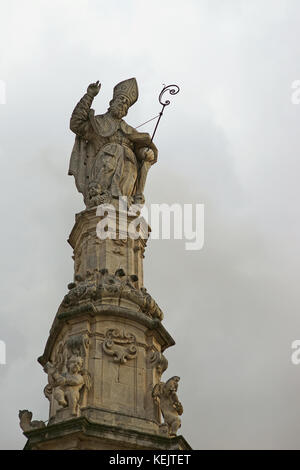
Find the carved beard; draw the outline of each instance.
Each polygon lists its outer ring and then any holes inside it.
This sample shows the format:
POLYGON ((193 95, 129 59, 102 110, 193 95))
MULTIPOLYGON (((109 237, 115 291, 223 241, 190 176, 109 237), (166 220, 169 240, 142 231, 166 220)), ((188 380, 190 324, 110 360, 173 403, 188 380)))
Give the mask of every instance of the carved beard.
POLYGON ((128 109, 126 105, 118 105, 112 104, 109 109, 109 111, 114 118, 121 119, 125 116, 126 116, 128 109))

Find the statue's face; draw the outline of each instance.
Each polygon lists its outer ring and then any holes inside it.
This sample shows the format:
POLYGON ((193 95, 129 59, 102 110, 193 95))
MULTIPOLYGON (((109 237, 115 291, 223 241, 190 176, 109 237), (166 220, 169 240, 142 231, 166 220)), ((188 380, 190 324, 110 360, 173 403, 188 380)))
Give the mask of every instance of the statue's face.
POLYGON ((76 374, 80 371, 81 365, 80 361, 75 360, 71 360, 69 364, 69 369, 72 374, 76 374))
POLYGON ((120 119, 120 118, 124 117, 127 113, 130 105, 127 97, 122 95, 119 95, 110 102, 110 106, 109 110, 113 116, 120 119))

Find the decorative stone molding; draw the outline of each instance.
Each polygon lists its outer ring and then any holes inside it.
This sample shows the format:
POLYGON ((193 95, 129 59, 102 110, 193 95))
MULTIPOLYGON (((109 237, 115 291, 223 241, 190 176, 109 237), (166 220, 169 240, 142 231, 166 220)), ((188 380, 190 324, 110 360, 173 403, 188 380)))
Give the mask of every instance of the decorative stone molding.
POLYGON ((63 300, 62 305, 66 307, 76 305, 79 301, 88 299, 88 300, 92 299, 96 299, 97 295, 97 288, 95 280, 88 272, 85 281, 79 276, 75 276, 75 282, 68 284, 69 293, 65 296, 63 300))
POLYGON ((109 329, 106 333, 104 342, 103 343, 103 351, 107 354, 113 357, 115 362, 122 364, 126 363, 127 360, 134 359, 137 355, 136 339, 134 335, 123 330, 115 329, 109 329))
POLYGON ((51 361, 51 355, 54 347, 59 338, 60 333, 66 321, 70 321, 74 320, 82 315, 90 319, 95 318, 109 318, 112 316, 116 316, 124 321, 125 320, 130 320, 138 323, 137 324, 146 326, 149 330, 154 332, 160 342, 162 351, 163 351, 175 344, 174 340, 157 318, 153 318, 138 311, 117 305, 100 304, 96 305, 91 302, 90 302, 65 309, 60 306, 52 326, 50 332, 43 354, 38 358, 38 362, 44 367, 48 361, 51 361))
POLYGON ((114 274, 110 274, 106 268, 99 271, 95 270, 92 274, 88 271, 84 280, 81 276, 75 276, 75 282, 68 284, 69 291, 64 298, 61 305, 66 308, 75 306, 88 301, 105 302, 105 297, 122 299, 126 299, 136 304, 143 313, 154 318, 163 319, 163 313, 157 304, 144 287, 139 289, 135 286, 139 278, 134 274, 130 275, 126 275, 123 269, 118 269, 114 274))
POLYGON ((149 360, 151 366, 155 367, 157 372, 159 376, 160 377, 167 368, 168 366, 168 362, 164 355, 155 349, 154 351, 150 351, 149 360))
POLYGON ((176 436, 177 432, 181 425, 181 420, 178 416, 183 414, 183 409, 182 404, 178 401, 177 393, 178 385, 180 378, 176 376, 174 376, 165 383, 161 382, 155 385, 153 389, 152 396, 155 403, 159 406, 165 422, 160 426, 160 430, 162 434, 168 434, 170 438, 176 436))
POLYGON ((168 451, 190 451, 191 448, 186 440, 181 436, 177 436, 171 439, 157 434, 146 433, 122 427, 96 423, 83 416, 55 424, 26 435, 28 439, 24 450, 71 450, 75 449, 80 450, 108 450, 112 451, 116 449, 124 450, 124 442, 127 450, 137 450, 137 444, 142 449, 168 451))

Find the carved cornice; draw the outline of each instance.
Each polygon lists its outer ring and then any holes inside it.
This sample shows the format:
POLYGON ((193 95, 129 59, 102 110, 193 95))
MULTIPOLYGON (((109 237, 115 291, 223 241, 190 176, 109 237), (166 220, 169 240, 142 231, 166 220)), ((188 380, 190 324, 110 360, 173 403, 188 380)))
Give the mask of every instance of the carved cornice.
POLYGON ((62 303, 62 307, 66 309, 78 305, 83 302, 85 303, 89 300, 104 303, 106 298, 110 298, 125 299, 135 304, 137 309, 141 310, 145 314, 154 318, 163 319, 163 312, 148 292, 145 287, 138 288, 136 284, 138 280, 138 276, 134 275, 126 275, 123 269, 119 269, 113 274, 109 274, 108 269, 97 270, 96 268, 93 273, 87 272, 85 279, 80 276, 75 276, 76 280, 68 285, 69 291, 65 296, 62 303))
POLYGON ((63 437, 76 435, 82 438, 87 438, 105 440, 109 441, 114 440, 115 444, 127 443, 128 448, 140 448, 134 443, 139 442, 143 444, 143 448, 147 449, 182 450, 191 450, 190 446, 182 435, 171 438, 139 431, 126 429, 117 426, 113 426, 102 424, 92 422, 85 417, 79 417, 62 422, 50 425, 42 429, 31 430, 23 433, 28 439, 24 450, 39 449, 39 444, 49 441, 61 440, 63 437))
POLYGON ((123 307, 112 305, 96 305, 90 301, 89 303, 71 308, 67 310, 59 309, 51 329, 50 332, 43 355, 38 358, 38 362, 43 366, 50 360, 52 349, 58 336, 66 322, 74 318, 85 316, 92 318, 97 316, 110 317, 117 317, 134 321, 148 328, 149 332, 148 334, 154 334, 160 344, 163 351, 175 344, 175 341, 163 326, 160 320, 149 317, 142 313, 123 307))

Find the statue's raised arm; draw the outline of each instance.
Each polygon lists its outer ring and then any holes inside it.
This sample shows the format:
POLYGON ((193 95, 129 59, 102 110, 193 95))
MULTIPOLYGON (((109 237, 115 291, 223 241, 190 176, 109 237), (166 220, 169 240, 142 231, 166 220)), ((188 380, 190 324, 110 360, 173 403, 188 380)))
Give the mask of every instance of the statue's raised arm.
POLYGON ((97 82, 90 84, 87 89, 87 93, 83 96, 74 109, 70 121, 70 129, 77 135, 88 140, 92 138, 92 134, 93 130, 89 118, 89 114, 91 109, 91 105, 94 98, 98 95, 101 85, 98 80, 97 82))
POLYGON ((139 132, 125 122, 122 118, 126 116, 129 108, 138 100, 138 89, 136 79, 132 78, 119 83, 115 86, 109 108, 105 114, 95 116, 94 111, 91 107, 94 98, 98 93, 101 86, 98 81, 89 86, 86 93, 77 104, 72 114, 70 122, 70 129, 76 134, 76 138, 70 162, 69 173, 74 176, 78 191, 82 193, 87 207, 92 207, 103 203, 112 202, 113 198, 126 195, 129 204, 135 203, 144 204, 144 188, 148 171, 152 164, 156 162, 158 152, 156 147, 153 143, 149 134, 139 132))

